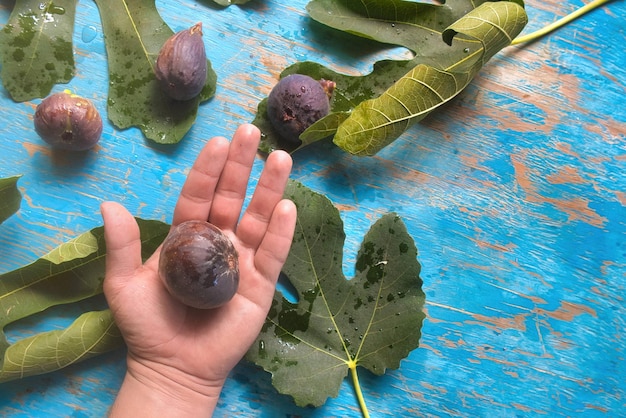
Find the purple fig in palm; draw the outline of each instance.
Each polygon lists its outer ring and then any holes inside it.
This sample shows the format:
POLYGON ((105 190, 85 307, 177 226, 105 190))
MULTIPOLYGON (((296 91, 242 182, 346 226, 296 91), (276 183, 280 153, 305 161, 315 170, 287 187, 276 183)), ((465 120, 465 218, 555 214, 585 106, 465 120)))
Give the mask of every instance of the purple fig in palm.
POLYGON ((239 281, 238 253, 230 240, 219 228, 205 221, 191 220, 182 223, 173 228, 164 241, 161 249, 158 270, 159 275, 169 293, 185 305, 201 309, 209 309, 218 307, 226 303, 233 297, 237 290, 239 281))
POLYGON ((207 59, 205 47, 202 37, 202 24, 198 23, 190 28, 176 33, 167 40, 162 47, 157 58, 155 68, 155 74, 161 88, 167 95, 176 100, 183 101, 189 100, 200 94, 206 81, 207 73, 207 59))
POLYGON ((300 135, 310 126, 329 113, 330 109, 330 99, 336 84, 328 80, 316 80, 309 76, 300 74, 292 74, 281 79, 274 87, 268 96, 267 105, 267 116, 277 133, 286 141, 298 144, 300 135))
POLYGON ((99 141, 103 127, 101 116, 91 101, 87 99, 74 94, 66 90, 47 97, 37 106, 34 117, 34 125, 36 131, 42 139, 54 148, 71 151, 83 151, 91 148, 99 141))

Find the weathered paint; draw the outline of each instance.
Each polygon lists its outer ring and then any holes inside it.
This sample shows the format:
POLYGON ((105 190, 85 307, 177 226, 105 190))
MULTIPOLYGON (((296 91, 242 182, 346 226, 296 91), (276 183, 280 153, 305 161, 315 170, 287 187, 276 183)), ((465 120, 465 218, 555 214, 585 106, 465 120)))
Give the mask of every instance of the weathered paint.
MULTIPOLYGON (((536 43, 508 48, 494 57, 464 92, 373 158, 352 158, 326 142, 296 154, 293 178, 328 196, 340 210, 347 234, 344 261, 344 273, 351 278, 361 240, 373 222, 389 210, 399 213, 417 244, 427 300, 421 345, 396 369, 379 378, 361 370, 362 387, 372 416, 620 416, 626 408, 624 353, 626 266, 626 117, 623 19, 626 3, 618 0, 536 43)), ((268 94, 284 67, 299 60, 311 59, 350 74, 369 72, 374 57, 407 56, 405 51, 395 49, 380 51, 359 40, 323 28, 306 18, 305 0, 269 0, 220 10, 194 0, 156 2, 165 20, 176 32, 202 19, 209 56, 218 75, 217 96, 200 107, 196 124, 182 143, 174 147, 150 146, 136 129, 120 131, 107 122, 99 146, 79 161, 50 151, 32 130, 32 115, 37 102, 13 103, 3 89, 0 93, 0 177, 23 174, 18 185, 24 196, 21 210, 0 226, 0 271, 8 271, 30 262, 71 238, 101 223, 98 204, 105 199, 121 201, 137 216, 169 221, 177 194, 193 159, 207 138, 216 135, 230 136, 238 124, 252 120, 259 101, 268 94)), ((113 400, 124 373, 124 351, 120 350, 45 376, 0 385, 0 416, 30 416, 41 410, 48 416, 103 416, 113 400)), ((216 417, 360 417, 351 384, 346 379, 338 396, 319 409, 299 408, 272 388, 269 375, 246 362, 236 367, 225 387, 216 417)), ((78 3, 75 42, 77 75, 67 87, 92 100, 104 115, 106 108, 106 57, 98 13, 94 2, 78 3)), ((68 324, 79 312, 104 304, 98 299, 56 309, 7 329, 11 339, 68 324)), ((555 20, 583 3, 526 1, 530 21, 526 33, 555 20)), ((7 21, 10 2, 0 3, 0 25, 7 21)), ((259 160, 252 173, 255 183, 263 163, 259 160)))

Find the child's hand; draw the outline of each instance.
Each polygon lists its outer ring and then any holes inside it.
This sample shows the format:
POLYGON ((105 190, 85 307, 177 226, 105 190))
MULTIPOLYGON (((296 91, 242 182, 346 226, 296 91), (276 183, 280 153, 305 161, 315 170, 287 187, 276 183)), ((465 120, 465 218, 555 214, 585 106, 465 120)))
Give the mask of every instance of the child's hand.
POLYGON ((296 221, 296 208, 292 201, 283 199, 283 193, 291 168, 291 157, 281 150, 270 154, 248 207, 239 221, 252 165, 255 159, 260 133, 254 125, 243 125, 235 132, 231 144, 225 138, 214 138, 207 143, 194 164, 183 187, 174 212, 173 225, 192 219, 207 220, 221 229, 230 237, 239 254, 240 281, 237 293, 227 304, 213 310, 200 310, 187 307, 170 296, 157 274, 159 250, 142 265, 139 230, 132 215, 119 204, 108 202, 102 204, 107 254, 104 293, 128 347, 128 371, 111 413, 115 416, 210 416, 214 408, 227 375, 240 360, 257 337, 271 304, 277 279, 290 248, 296 221))

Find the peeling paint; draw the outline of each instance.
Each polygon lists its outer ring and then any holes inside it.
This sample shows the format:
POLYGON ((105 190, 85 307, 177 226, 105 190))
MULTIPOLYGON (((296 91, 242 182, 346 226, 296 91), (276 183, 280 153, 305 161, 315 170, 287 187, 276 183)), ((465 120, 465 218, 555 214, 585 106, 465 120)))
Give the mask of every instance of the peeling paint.
POLYGON ((546 203, 551 205, 560 211, 568 215, 568 221, 579 221, 587 223, 598 228, 602 228, 608 220, 604 217, 596 213, 593 209, 589 207, 589 199, 581 197, 561 198, 549 197, 541 194, 537 185, 533 177, 542 178, 537 170, 534 170, 527 165, 526 159, 527 153, 523 152, 510 157, 515 170, 517 184, 523 189, 526 194, 527 201, 534 203, 546 203))

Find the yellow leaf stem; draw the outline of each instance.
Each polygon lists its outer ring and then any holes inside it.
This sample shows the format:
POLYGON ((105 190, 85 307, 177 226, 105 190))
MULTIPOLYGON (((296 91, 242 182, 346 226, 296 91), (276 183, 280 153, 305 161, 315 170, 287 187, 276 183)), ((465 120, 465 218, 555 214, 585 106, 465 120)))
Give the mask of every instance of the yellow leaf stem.
POLYGON ((536 40, 582 16, 590 11, 603 5, 611 1, 612 0, 593 0, 593 1, 581 7, 575 11, 552 23, 536 31, 526 35, 518 37, 511 42, 511 45, 515 45, 530 42, 536 40))
POLYGON ((348 362, 348 366, 350 370, 352 380, 356 395, 362 414, 363 418, 369 418, 369 412, 366 405, 365 401, 360 385, 357 372, 357 362, 353 360, 348 362))

